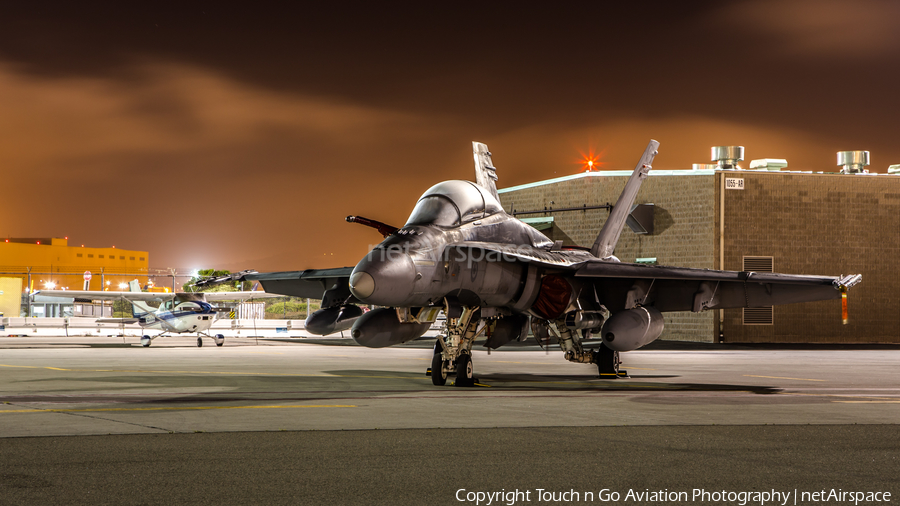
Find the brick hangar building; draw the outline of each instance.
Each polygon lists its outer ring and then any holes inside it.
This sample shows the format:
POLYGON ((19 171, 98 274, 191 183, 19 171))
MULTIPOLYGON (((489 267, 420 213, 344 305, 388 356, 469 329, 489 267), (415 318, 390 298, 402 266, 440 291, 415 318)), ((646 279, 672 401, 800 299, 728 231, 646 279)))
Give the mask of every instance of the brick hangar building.
MULTIPOLYGON (((718 165, 704 165, 696 170, 653 170, 643 184, 635 202, 642 205, 634 213, 636 218, 622 234, 614 254, 623 262, 645 262, 663 265, 740 271, 744 270, 821 275, 862 274, 862 282, 849 290, 849 324, 842 324, 840 300, 777 306, 773 308, 716 310, 698 313, 664 313, 666 324, 662 339, 709 342, 828 343, 900 343, 900 174, 818 173, 784 170, 778 163, 775 170, 741 170, 720 161, 718 165)), ((504 208, 565 245, 591 246, 608 214, 607 204, 615 203, 632 171, 608 171, 583 173, 499 190, 504 208)))

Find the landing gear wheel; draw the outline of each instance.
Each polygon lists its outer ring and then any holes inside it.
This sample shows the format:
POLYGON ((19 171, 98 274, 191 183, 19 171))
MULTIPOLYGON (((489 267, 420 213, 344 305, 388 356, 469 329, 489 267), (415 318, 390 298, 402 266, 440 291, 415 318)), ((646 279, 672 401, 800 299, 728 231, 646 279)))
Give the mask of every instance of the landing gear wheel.
POLYGON ((217 347, 219 347, 223 346, 224 342, 224 335, 220 334, 217 334, 214 339, 217 347))
POLYGON ((469 354, 463 353, 456 359, 456 368, 457 372, 456 377, 455 386, 462 387, 470 387, 475 385, 472 358, 469 354))
POLYGON ((444 361, 441 353, 437 351, 433 356, 431 367, 431 378, 434 386, 442 386, 446 384, 447 378, 447 372, 445 367, 446 361, 444 361))
POLYGON ((594 360, 598 367, 599 375, 601 379, 613 379, 618 378, 619 366, 619 352, 609 348, 604 344, 603 344, 595 351, 594 360))
POLYGON ((151 343, 151 341, 150 336, 144 335, 141 339, 141 345, 144 347, 149 347, 151 343))
POLYGON ((198 347, 202 347, 203 345, 202 339, 203 338, 199 337, 197 339, 197 345, 198 347))

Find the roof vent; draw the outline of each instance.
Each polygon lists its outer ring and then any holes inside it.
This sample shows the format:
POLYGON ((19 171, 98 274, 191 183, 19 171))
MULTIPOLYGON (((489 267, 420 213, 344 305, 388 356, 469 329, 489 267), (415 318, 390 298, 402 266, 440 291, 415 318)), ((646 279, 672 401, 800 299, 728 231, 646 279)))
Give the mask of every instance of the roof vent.
POLYGON ((697 163, 693 163, 695 164, 692 164, 692 170, 713 170, 718 168, 718 164, 697 163))
POLYGON ((711 160, 717 163, 717 169, 734 169, 741 170, 741 167, 736 163, 744 159, 744 146, 715 146, 711 148, 711 160))
POLYGON ((750 165, 750 169, 754 169, 774 171, 779 171, 788 167, 787 159, 772 159, 766 158, 764 159, 751 160, 750 165))
POLYGON ((900 174, 900 164, 895 164, 897 165, 893 165, 889 166, 888 171, 889 174, 900 174))
POLYGON ((842 166, 841 173, 845 174, 868 173, 868 170, 864 168, 870 164, 870 155, 869 151, 841 151, 837 153, 837 165, 842 166))

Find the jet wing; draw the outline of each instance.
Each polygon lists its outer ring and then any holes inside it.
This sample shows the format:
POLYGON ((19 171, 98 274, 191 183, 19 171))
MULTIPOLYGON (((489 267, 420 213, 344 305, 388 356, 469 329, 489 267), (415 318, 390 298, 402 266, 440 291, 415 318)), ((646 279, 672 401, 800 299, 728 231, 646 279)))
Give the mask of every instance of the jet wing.
POLYGON ((611 310, 632 307, 637 304, 652 305, 660 311, 700 311, 712 309, 751 307, 763 307, 782 304, 836 299, 841 297, 841 291, 861 281, 861 274, 840 277, 728 271, 689 268, 657 266, 597 261, 592 261, 580 266, 574 275, 579 278, 595 278, 596 297, 611 310))
POLYGON ((72 290, 40 290, 32 294, 50 297, 83 299, 98 300, 118 300, 122 299, 138 301, 155 301, 171 299, 176 295, 172 293, 144 292, 112 291, 94 291, 72 290))
POLYGON ((207 302, 229 301, 236 300, 244 300, 270 298, 277 297, 283 297, 283 295, 278 294, 274 294, 263 292, 246 291, 242 292, 205 292, 204 295, 207 302))
POLYGON ((311 269, 300 271, 289 271, 265 273, 260 273, 253 271, 244 271, 228 276, 202 281, 199 285, 219 283, 229 281, 258 281, 263 287, 266 293, 322 300, 322 307, 327 307, 348 302, 357 302, 349 290, 349 277, 354 267, 344 267, 328 269, 311 269))

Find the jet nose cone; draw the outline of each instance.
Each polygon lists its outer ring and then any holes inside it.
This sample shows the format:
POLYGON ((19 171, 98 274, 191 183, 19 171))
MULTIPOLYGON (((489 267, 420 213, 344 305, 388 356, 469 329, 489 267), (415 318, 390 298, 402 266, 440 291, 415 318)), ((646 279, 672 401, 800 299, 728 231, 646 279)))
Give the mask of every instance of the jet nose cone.
POLYGON ((375 289, 375 280, 370 274, 364 271, 356 271, 351 274, 349 281, 349 287, 351 292, 357 299, 362 300, 366 299, 374 293, 375 289))
POLYGON ((393 254, 389 256, 385 254, 385 259, 380 258, 380 251, 376 251, 358 264, 350 275, 349 284, 350 291, 359 301, 370 304, 393 307, 403 307, 413 292, 416 273, 415 267, 409 255, 402 253, 393 254))

